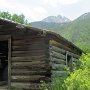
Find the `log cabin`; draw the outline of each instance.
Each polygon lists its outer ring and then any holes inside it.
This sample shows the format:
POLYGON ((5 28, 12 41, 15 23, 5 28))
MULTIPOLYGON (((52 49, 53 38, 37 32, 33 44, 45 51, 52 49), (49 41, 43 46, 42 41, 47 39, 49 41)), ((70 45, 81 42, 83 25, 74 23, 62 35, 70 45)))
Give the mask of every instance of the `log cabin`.
POLYGON ((4 90, 2 89, 8 90, 12 90, 11 88, 17 87, 15 88, 21 88, 27 90, 39 90, 40 81, 43 80, 46 82, 51 82, 54 75, 55 74, 61 75, 65 72, 64 68, 65 66, 70 67, 70 70, 73 70, 73 62, 79 61, 78 60, 81 55, 83 51, 76 46, 72 43, 65 39, 61 36, 60 35, 50 31, 38 29, 38 28, 31 27, 17 23, 4 19, 0 19, 0 90, 4 90))

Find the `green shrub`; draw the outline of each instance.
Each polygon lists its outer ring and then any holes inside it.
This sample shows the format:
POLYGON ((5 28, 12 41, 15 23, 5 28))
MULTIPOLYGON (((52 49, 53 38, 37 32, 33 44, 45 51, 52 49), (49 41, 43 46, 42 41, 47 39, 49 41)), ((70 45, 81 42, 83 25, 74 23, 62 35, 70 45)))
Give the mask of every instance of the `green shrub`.
POLYGON ((68 76, 70 74, 69 69, 68 67, 68 70, 65 66, 66 72, 67 73, 65 73, 61 76, 60 76, 56 74, 54 76, 52 79, 52 82, 51 83, 47 84, 43 81, 41 81, 40 89, 43 90, 67 90, 65 88, 67 87, 63 87, 64 81, 68 76))
POLYGON ((48 85, 44 82, 42 82, 41 87, 42 85, 41 90, 90 90, 90 54, 83 54, 80 59, 80 62, 78 62, 79 66, 78 64, 79 67, 78 68, 74 68, 74 71, 72 72, 70 72, 67 70, 66 69, 67 73, 65 73, 62 77, 58 77, 57 74, 53 79, 51 85, 48 85))
POLYGON ((80 69, 76 69, 72 72, 74 73, 71 73, 69 77, 65 80, 63 86, 67 87, 66 88, 66 90, 90 90, 90 54, 86 54, 86 56, 84 53, 80 59, 81 63, 80 69))

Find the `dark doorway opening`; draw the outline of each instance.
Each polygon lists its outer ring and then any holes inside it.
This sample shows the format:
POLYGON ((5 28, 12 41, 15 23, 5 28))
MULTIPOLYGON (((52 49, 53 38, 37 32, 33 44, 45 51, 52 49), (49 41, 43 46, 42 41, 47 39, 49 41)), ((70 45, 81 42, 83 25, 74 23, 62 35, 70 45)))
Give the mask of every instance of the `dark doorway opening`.
POLYGON ((72 57, 71 55, 67 55, 67 64, 71 72, 72 70, 73 72, 73 68, 72 57))
POLYGON ((7 85, 8 83, 8 40, 4 40, 6 41, 0 41, 0 85, 7 85))

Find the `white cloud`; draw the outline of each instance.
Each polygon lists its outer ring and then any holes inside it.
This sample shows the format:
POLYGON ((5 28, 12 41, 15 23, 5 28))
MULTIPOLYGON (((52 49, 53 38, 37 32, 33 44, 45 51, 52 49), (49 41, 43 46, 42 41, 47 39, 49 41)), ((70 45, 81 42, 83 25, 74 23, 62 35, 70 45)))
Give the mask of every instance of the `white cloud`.
POLYGON ((5 8, 9 6, 8 2, 6 1, 8 0, 0 0, 0 7, 4 7, 5 8))
POLYGON ((41 7, 36 7, 34 8, 28 8, 24 9, 24 15, 28 17, 28 18, 32 18, 34 20, 38 20, 42 19, 43 16, 43 18, 46 17, 47 12, 45 8, 41 7), (28 12, 28 13, 27 14, 27 12, 28 12))
POLYGON ((73 4, 79 2, 81 0, 60 0, 61 2, 59 3, 64 4, 66 5, 67 4, 73 4))
MULTIPOLYGON (((76 3, 78 4, 79 1, 82 1, 80 0, 0 0, 0 11, 7 11, 11 13, 15 13, 19 14, 23 13, 26 17, 27 18, 31 21, 36 21, 41 20, 46 17, 48 16, 62 14, 66 16, 66 13, 69 17, 70 16, 70 12, 72 16, 72 11, 75 9, 76 9, 77 6, 76 3), (75 4, 76 5, 71 5, 71 4, 75 4), (69 13, 66 12, 68 11, 69 13), (72 9, 73 7, 74 9, 72 9)), ((82 4, 80 6, 80 4, 79 2, 80 7, 82 4)), ((83 1, 85 0, 82 0, 83 1)))
POLYGON ((0 0, 0 8, 4 11, 10 11, 8 12, 12 13, 10 12, 19 14, 23 13, 28 19, 30 18, 32 20, 40 20, 40 19, 45 17, 47 13, 47 11, 44 7, 40 6, 34 6, 30 4, 31 5, 27 5, 23 3, 14 2, 16 1, 14 0, 13 1, 12 3, 11 0, 0 0), (8 1, 8 2, 7 3, 7 1, 8 1))
POLYGON ((38 13, 42 13, 40 14, 44 13, 43 14, 48 12, 46 10, 46 9, 42 7, 38 7, 34 8, 34 11, 38 13))
POLYGON ((56 7, 60 4, 63 5, 68 5, 76 3, 80 1, 81 0, 45 0, 44 2, 51 5, 51 6, 56 7))

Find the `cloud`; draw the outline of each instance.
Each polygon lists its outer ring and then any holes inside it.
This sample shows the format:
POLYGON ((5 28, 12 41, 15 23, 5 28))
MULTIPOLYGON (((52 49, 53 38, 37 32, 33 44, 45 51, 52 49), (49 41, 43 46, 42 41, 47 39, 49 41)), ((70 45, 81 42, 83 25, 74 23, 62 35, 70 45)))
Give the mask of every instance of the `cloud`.
POLYGON ((9 11, 11 13, 15 13, 19 14, 23 13, 30 21, 30 19, 33 20, 37 21, 35 20, 40 20, 40 19, 45 17, 47 13, 47 11, 44 7, 40 6, 35 6, 31 4, 29 5, 23 3, 13 0, 13 2, 10 1, 12 0, 0 0, 0 8, 4 11, 9 11), (8 1, 8 2, 7 3, 7 1, 8 1))
POLYGON ((5 8, 9 6, 9 2, 8 4, 7 0, 0 0, 0 7, 4 7, 5 8))
POLYGON ((51 6, 56 7, 61 4, 62 5, 68 5, 76 3, 80 1, 81 0, 45 0, 44 2, 51 5, 51 6))
POLYGON ((69 5, 74 4, 80 1, 81 0, 37 0, 39 1, 33 0, 0 0, 0 11, 7 11, 11 13, 11 14, 15 13, 19 14, 23 13, 27 18, 28 19, 31 21, 36 21, 41 20, 46 17, 49 16, 53 15, 62 14, 64 13, 64 7, 66 8, 65 6, 69 5))
POLYGON ((60 0, 61 2, 60 3, 65 5, 69 4, 68 5, 76 3, 80 1, 81 0, 60 0))
POLYGON ((38 13, 47 13, 46 9, 42 7, 37 7, 33 9, 35 10, 34 11, 38 13))
POLYGON ((33 8, 29 9, 31 8, 26 8, 24 11, 24 15, 28 17, 29 18, 31 18, 36 21, 37 20, 41 20, 42 18, 43 16, 43 18, 46 17, 47 12, 48 13, 46 9, 42 7, 34 7, 36 8, 33 8), (27 14, 27 12, 28 12, 28 13, 27 14))

